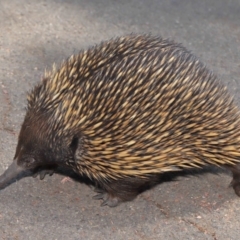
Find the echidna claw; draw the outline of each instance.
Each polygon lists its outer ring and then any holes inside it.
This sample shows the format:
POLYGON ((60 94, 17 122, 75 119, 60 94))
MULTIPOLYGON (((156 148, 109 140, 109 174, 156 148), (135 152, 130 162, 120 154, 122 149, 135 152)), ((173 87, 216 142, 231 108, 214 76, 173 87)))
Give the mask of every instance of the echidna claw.
POLYGON ((117 197, 109 197, 104 201, 102 202, 101 206, 106 206, 106 205, 110 207, 116 207, 119 203, 119 201, 117 197))
POLYGON ((95 189, 95 192, 98 192, 98 194, 94 196, 93 195, 93 199, 98 200, 103 200, 102 204, 100 205, 102 206, 106 206, 106 205, 110 207, 116 207, 119 203, 119 199, 116 197, 112 196, 100 189, 95 189))
POLYGON ((105 193, 100 193, 98 194, 94 196, 93 195, 93 199, 98 200, 102 199, 105 200, 107 199, 107 194, 105 193))
POLYGON ((34 178, 35 178, 39 175, 40 176, 40 180, 43 180, 44 179, 46 175, 52 176, 54 174, 54 170, 50 169, 44 169, 46 170, 42 170, 38 171, 31 176, 34 178))

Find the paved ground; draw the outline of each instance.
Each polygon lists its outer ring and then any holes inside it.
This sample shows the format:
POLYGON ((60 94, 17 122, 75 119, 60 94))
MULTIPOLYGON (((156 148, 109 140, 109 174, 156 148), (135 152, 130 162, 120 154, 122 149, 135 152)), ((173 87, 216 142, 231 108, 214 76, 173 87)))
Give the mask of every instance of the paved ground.
MULTIPOLYGON (((0 0, 0 143, 0 173, 12 162, 17 141, 17 137, 24 114, 26 92, 40 80, 45 68, 50 68, 53 62, 58 62, 82 48, 111 37, 131 32, 149 32, 172 38, 189 48, 213 69, 228 86, 240 107, 240 0, 204 0, 200 1, 182 0, 161 1, 157 0, 132 0, 126 1, 96 0, 92 1, 86 0, 45 0, 0 0)), ((75 182, 61 183, 63 176, 57 174, 44 180, 25 178, 0 192, 0 239, 142 239, 224 239, 238 240, 240 235, 240 201, 228 186, 231 178, 228 173, 217 172, 218 174, 191 175, 177 178, 178 181, 165 182, 139 196, 135 201, 123 204, 116 208, 99 207, 100 202, 92 200, 93 192, 86 184, 75 182)))

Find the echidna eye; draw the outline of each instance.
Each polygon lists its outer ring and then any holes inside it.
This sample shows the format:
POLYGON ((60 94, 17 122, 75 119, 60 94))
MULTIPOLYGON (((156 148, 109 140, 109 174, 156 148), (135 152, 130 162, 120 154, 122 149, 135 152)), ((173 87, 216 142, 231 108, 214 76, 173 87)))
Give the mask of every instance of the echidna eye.
POLYGON ((24 159, 25 165, 27 168, 32 166, 34 164, 35 160, 33 157, 26 157, 28 158, 24 159))

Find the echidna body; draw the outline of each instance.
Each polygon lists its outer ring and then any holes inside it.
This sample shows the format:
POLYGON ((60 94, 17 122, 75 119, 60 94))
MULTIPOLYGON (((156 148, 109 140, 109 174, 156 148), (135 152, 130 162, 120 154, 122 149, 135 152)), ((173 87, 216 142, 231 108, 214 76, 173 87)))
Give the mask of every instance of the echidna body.
POLYGON ((0 186, 4 186, 21 171, 28 170, 35 172, 39 170, 44 170, 41 177, 58 166, 65 166, 71 168, 77 173, 91 179, 103 191, 96 198, 104 198, 104 204, 111 206, 117 205, 119 201, 132 200, 145 186, 154 182, 158 175, 164 172, 211 165, 224 166, 232 170, 233 174, 232 184, 236 192, 240 197, 240 127, 239 112, 227 90, 218 80, 214 74, 206 68, 203 63, 182 46, 171 41, 147 35, 130 35, 104 42, 69 58, 59 69, 55 68, 50 72, 46 74, 42 82, 32 90, 28 97, 28 109, 21 130, 17 148, 13 163, 9 168, 0 178, 0 186))

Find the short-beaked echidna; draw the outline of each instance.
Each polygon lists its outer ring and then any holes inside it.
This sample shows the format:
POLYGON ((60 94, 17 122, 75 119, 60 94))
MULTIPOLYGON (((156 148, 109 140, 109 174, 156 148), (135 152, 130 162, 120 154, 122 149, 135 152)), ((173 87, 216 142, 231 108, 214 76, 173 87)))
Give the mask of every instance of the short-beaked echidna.
POLYGON ((40 178, 44 177, 58 166, 68 167, 77 173, 92 180, 103 191, 95 198, 104 199, 103 205, 116 206, 119 201, 125 201, 133 199, 143 187, 154 182, 160 173, 190 168, 200 168, 207 165, 225 166, 233 172, 232 185, 236 193, 240 197, 240 128, 239 111, 227 90, 211 71, 197 58, 181 45, 161 38, 148 35, 136 35, 132 34, 107 41, 70 57, 58 69, 54 67, 51 72, 46 73, 41 83, 29 93, 27 112, 20 133, 14 161, 0 178, 0 188, 4 187, 22 171, 41 171, 40 178))

